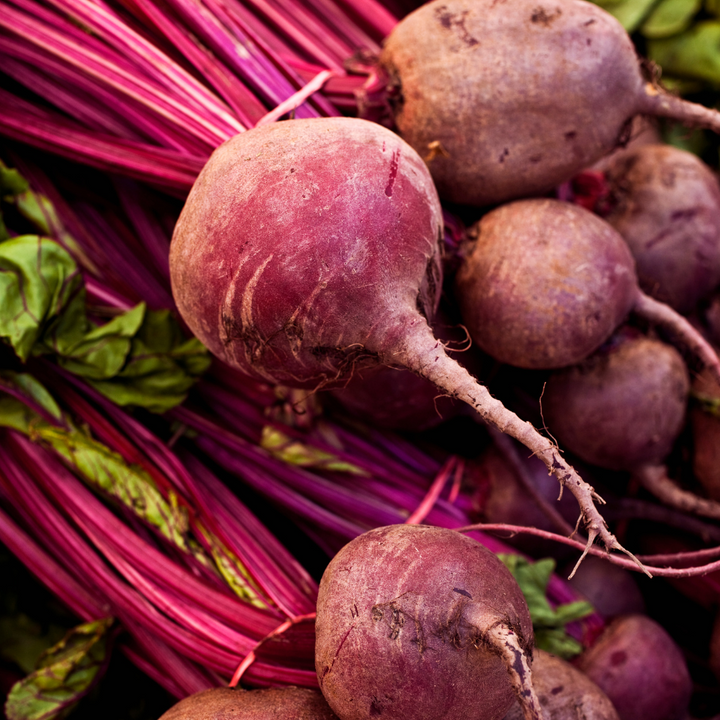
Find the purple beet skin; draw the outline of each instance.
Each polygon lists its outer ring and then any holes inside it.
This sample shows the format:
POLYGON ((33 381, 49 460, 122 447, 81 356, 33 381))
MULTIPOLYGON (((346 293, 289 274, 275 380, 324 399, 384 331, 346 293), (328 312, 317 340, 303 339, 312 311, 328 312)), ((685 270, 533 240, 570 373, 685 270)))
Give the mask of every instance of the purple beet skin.
POLYGON ((655 621, 644 615, 626 615, 612 621, 594 645, 579 658, 576 665, 592 679, 609 697, 622 720, 685 720, 692 691, 692 682, 681 650, 664 629, 655 621))
POLYGON ((306 688, 288 687, 247 690, 219 687, 197 693, 181 700, 161 716, 160 720, 337 720, 319 691, 306 688))
POLYGON ((719 113, 670 95, 644 73, 633 43, 619 22, 599 6, 582 0, 433 0, 402 20, 387 38, 380 62, 389 78, 389 97, 399 132, 427 161, 443 199, 480 206, 546 193, 627 141, 632 120, 637 114, 672 117, 690 125, 720 128, 719 113))
POLYGON ((456 276, 456 294, 464 322, 471 336, 481 349, 502 362, 528 369, 554 369, 578 363, 603 344, 631 312, 661 327, 692 352, 720 378, 720 361, 709 343, 688 321, 669 306, 650 297, 639 289, 633 256, 621 235, 609 224, 582 207, 554 199, 531 199, 508 203, 486 214, 470 231, 466 257, 456 276))
POLYGON ((606 174, 612 210, 603 217, 624 237, 635 258, 640 286, 646 293, 683 313, 688 313, 720 283, 720 184, 711 169, 694 154, 668 145, 650 144, 619 154, 609 164, 606 174))
POLYGON ((682 357, 676 349, 658 340, 640 335, 617 334, 614 340, 580 364, 551 374, 546 386, 542 402, 547 426, 562 445, 590 463, 615 470, 633 470, 644 465, 657 465, 664 461, 684 424, 690 386, 689 374, 682 357))
POLYGON ((518 585, 498 558, 475 541, 454 531, 427 526, 398 525, 371 530, 345 546, 330 563, 320 583, 317 611, 316 669, 323 695, 341 720, 365 720, 376 717, 391 720, 485 720, 502 718, 517 696, 521 698, 526 718, 542 718, 530 680, 533 634, 527 606, 518 585))

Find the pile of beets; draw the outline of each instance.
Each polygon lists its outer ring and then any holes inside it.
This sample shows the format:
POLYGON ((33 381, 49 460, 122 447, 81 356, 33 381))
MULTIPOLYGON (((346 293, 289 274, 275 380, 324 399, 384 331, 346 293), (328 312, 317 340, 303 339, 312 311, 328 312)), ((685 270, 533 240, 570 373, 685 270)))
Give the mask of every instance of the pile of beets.
MULTIPOLYGON (((636 135, 637 118, 668 118, 696 127, 720 130, 720 114, 667 93, 644 67, 621 24, 599 7, 581 0, 433 0, 405 17, 387 39, 377 67, 386 84, 389 127, 360 118, 289 119, 244 132, 220 146, 199 175, 175 228, 170 257, 174 298, 187 325, 220 359, 262 381, 306 390, 378 426, 422 434, 446 421, 466 432, 476 421, 524 445, 485 447, 482 429, 467 453, 475 462, 479 516, 486 520, 581 534, 587 551, 596 544, 642 571, 656 564, 634 554, 687 551, 720 538, 720 421, 712 413, 720 397, 720 299, 720 186, 713 172, 694 155, 636 135), (650 506, 677 529, 673 543, 658 537, 632 548, 626 519, 650 506), (467 226, 448 243, 450 212, 467 226), (575 503, 552 503, 562 488, 575 503), (548 472, 557 482, 547 491, 548 472)), ((563 545, 517 535, 524 551, 536 557, 552 552, 608 622, 602 634, 572 664, 536 649, 526 601, 506 567, 479 543, 455 531, 415 524, 374 529, 351 542, 330 562, 321 582, 317 611, 316 666, 321 689, 212 690, 179 702, 162 720, 337 718, 344 720, 444 720, 559 719, 686 720, 694 687, 685 657, 664 627, 647 615, 638 586, 626 571, 588 555, 570 560, 563 545)), ((705 682, 720 670, 720 634, 699 620, 705 682)), ((685 591, 709 614, 718 601, 701 597, 705 586, 689 583, 685 591)))

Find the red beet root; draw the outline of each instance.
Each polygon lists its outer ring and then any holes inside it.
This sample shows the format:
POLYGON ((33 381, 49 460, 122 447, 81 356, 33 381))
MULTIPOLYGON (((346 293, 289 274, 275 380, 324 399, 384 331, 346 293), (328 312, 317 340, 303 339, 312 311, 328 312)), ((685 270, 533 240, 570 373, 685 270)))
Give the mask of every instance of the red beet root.
POLYGON ((515 0, 511 3, 494 0, 433 0, 400 22, 389 36, 380 60, 389 77, 389 94, 400 133, 427 161, 443 199, 480 206, 547 192, 624 143, 633 116, 641 114, 675 118, 687 124, 718 129, 720 114, 670 95, 644 76, 634 46, 619 22, 596 5, 580 0, 515 0))
POLYGON ((470 237, 476 238, 456 276, 456 293, 464 322, 475 342, 486 352, 502 362, 524 368, 545 369, 558 368, 578 363, 599 347, 631 312, 660 325, 681 339, 720 377, 720 362, 707 341, 679 314, 641 292, 638 286, 632 256, 623 238, 608 223, 577 205, 550 199, 531 199, 506 204, 488 213, 470 231, 470 237))
POLYGON ((622 720, 681 720, 685 718, 692 690, 691 679, 682 652, 665 630, 656 622, 644 615, 628 615, 614 620, 606 629, 594 645, 579 658, 577 664, 609 697, 622 720))
POLYGON ((688 313, 720 283, 720 186, 714 173, 695 154, 667 145, 651 144, 620 154, 607 166, 606 175, 612 209, 604 218, 625 238, 635 259, 640 287, 651 296, 670 305, 681 313, 688 313))
POLYGON ((544 416, 549 429, 562 445, 590 463, 615 470, 633 470, 643 465, 662 463, 669 453, 684 423, 690 384, 689 375, 681 356, 674 348, 657 340, 641 336, 629 337, 617 336, 617 342, 611 343, 578 365, 553 373, 548 380, 543 397, 544 416))
POLYGON ((193 186, 175 229, 170 252, 171 285, 179 310, 193 332, 220 358, 259 379, 290 386, 316 388, 342 382, 358 368, 382 364, 409 369, 435 384, 440 390, 471 405, 483 420, 523 442, 578 499, 590 542, 600 536, 607 548, 621 549, 594 506, 592 490, 563 459, 555 445, 503 406, 460 365, 448 357, 426 322, 436 309, 441 277, 439 261, 442 220, 439 200, 424 162, 401 138, 377 124, 347 117, 279 122, 242 133, 217 148, 193 186))
POLYGON ((340 720, 365 720, 374 716, 394 720, 481 720, 501 718, 518 695, 527 718, 542 718, 529 675, 533 641, 532 625, 522 591, 500 560, 477 542, 451 530, 415 525, 396 525, 373 530, 348 543, 331 562, 320 581, 316 629, 316 667, 322 692, 340 720))
POLYGON ((249 691, 224 687, 219 687, 197 693, 180 701, 161 716, 160 720, 337 720, 321 694, 316 690, 292 687, 262 689, 249 691))

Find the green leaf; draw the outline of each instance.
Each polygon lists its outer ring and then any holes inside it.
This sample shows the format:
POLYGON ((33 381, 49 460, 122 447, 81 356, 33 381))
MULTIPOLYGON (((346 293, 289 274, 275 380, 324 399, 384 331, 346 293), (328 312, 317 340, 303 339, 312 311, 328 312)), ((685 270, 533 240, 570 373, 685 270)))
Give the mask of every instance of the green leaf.
POLYGON ((662 67, 663 72, 675 76, 700 79, 715 84, 720 84, 720 21, 710 20, 697 23, 686 31, 672 37, 647 41, 647 54, 650 59, 662 67))
POLYGON ((53 397, 43 385, 31 375, 26 373, 19 373, 11 371, 0 371, 0 391, 4 388, 10 388, 20 393, 44 409, 50 415, 58 420, 62 420, 62 412, 53 397))
POLYGON ((76 470, 87 483, 101 490, 130 509, 179 548, 188 553, 192 551, 188 543, 189 524, 187 510, 172 491, 168 491, 168 500, 164 497, 147 471, 138 466, 127 463, 120 455, 101 443, 74 429, 68 430, 43 423, 33 428, 36 438, 47 443, 76 470))
POLYGON ((93 387, 120 406, 131 405, 144 407, 153 412, 162 413, 184 401, 189 390, 196 381, 211 365, 211 355, 197 338, 186 339, 173 315, 167 310, 147 312, 143 322, 133 340, 127 361, 121 371, 108 381, 90 380, 93 387))
POLYGON ((36 668, 39 656, 64 636, 66 629, 54 624, 45 627, 22 612, 17 612, 0 617, 0 657, 15 663, 24 673, 30 673, 36 668))
POLYGON ((680 33, 690 27, 694 17, 702 7, 702 0, 660 0, 643 23, 639 31, 647 38, 663 38, 680 33))
POLYGON ((0 311, 0 337, 9 342, 21 360, 26 361, 43 332, 46 325, 59 316, 65 306, 84 292, 82 280, 76 264, 69 254, 58 244, 51 240, 34 235, 26 235, 0 243, 0 297, 4 298, 0 311))
POLYGON ((271 426, 264 426, 262 432, 260 445, 276 457, 288 464, 303 467, 310 467, 320 469, 343 472, 363 476, 368 474, 363 469, 345 461, 340 460, 334 455, 330 453, 292 439, 281 431, 271 426))
POLYGON ((59 642, 41 656, 36 670, 11 688, 4 708, 8 720, 52 720, 66 717, 79 701, 101 677, 106 667, 109 654, 109 631, 113 622, 112 617, 84 624, 73 629, 59 642))
POLYGON ((621 23, 628 33, 633 33, 643 22, 658 0, 620 0, 617 2, 609 2, 605 1, 595 3, 602 6, 621 23))
POLYGON ((508 568, 520 587, 525 597, 533 624, 536 646, 561 657, 568 658, 581 652, 583 646, 566 633, 565 626, 569 623, 585 617, 593 612, 593 607, 587 601, 578 601, 561 605, 553 608, 547 599, 547 586, 555 567, 555 561, 549 557, 532 563, 521 556, 512 554, 499 554, 498 556, 508 568))
POLYGON ((70 372, 83 377, 100 380, 111 378, 118 374, 126 363, 132 347, 132 339, 141 326, 145 313, 145 303, 141 303, 134 308, 112 319, 104 325, 93 327, 81 335, 73 329, 82 325, 81 312, 85 318, 85 307, 74 312, 66 312, 55 326, 44 336, 44 342, 51 345, 58 358, 59 364, 70 372))
POLYGON ((29 188, 29 183, 15 168, 9 168, 0 161, 0 196, 4 197, 15 196, 23 192, 29 188))

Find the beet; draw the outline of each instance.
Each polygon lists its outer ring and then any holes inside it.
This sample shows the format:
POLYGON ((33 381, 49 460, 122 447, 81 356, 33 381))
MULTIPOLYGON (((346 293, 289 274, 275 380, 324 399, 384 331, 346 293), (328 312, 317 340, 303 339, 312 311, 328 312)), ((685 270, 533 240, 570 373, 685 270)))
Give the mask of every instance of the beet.
POLYGON ((465 326, 478 346, 499 361, 522 368, 553 369, 578 363, 602 345, 631 312, 661 326, 679 337, 720 377, 720 362, 710 345, 687 321, 668 306, 652 299, 639 290, 632 256, 623 238, 608 223, 579 206, 553 199, 530 199, 508 203, 488 213, 469 230, 470 243, 463 263, 456 275, 456 294, 465 326))
POLYGON ((668 145, 650 144, 620 154, 609 163, 605 173, 610 195, 611 211, 603 217, 624 237, 634 256, 640 287, 653 297, 670 305, 681 313, 688 313, 720 283, 720 184, 711 169, 692 153, 668 145))
POLYGON ((655 621, 644 615, 628 615, 613 620, 594 644, 580 656, 576 663, 609 697, 622 720, 685 720, 692 691, 692 683, 682 652, 667 632, 655 621))
POLYGON ((433 383, 408 371, 384 366, 380 366, 369 370, 358 372, 341 388, 331 390, 332 397, 351 415, 375 427, 403 431, 417 432, 430 429, 464 412, 467 405, 441 394, 433 383))
MULTIPOLYGON (((356 372, 342 387, 329 391, 333 399, 351 415, 376 427, 395 430, 416 432, 430 429, 455 416, 472 413, 468 405, 440 393, 434 383, 409 371, 385 366, 380 366, 368 370, 356 372)), ((432 321, 432 329, 435 337, 443 342, 448 352, 477 377, 479 366, 475 353, 468 349, 467 333, 450 319, 449 315, 441 309, 432 321), (461 348, 463 352, 456 353, 451 350, 461 348)))
MULTIPOLYGON (((533 682, 547 720, 620 720, 616 710, 605 693, 583 673, 579 671, 568 662, 542 650, 536 650, 533 665, 533 682)), ((523 720, 520 706, 516 703, 503 720, 523 720)))
MULTIPOLYGON (((558 483, 549 475, 544 465, 535 457, 528 457, 526 452, 516 452, 517 460, 521 467, 516 468, 506 453, 500 452, 497 446, 491 446, 476 462, 467 467, 468 474, 477 484, 476 498, 477 508, 485 523, 505 523, 528 526, 569 535, 577 519, 577 505, 570 495, 564 493, 558 502, 558 483), (545 512, 532 496, 534 491, 544 503, 544 507, 561 515, 559 519, 545 512), (523 480, 533 485, 530 493, 523 480), (524 478, 519 477, 518 471, 523 472, 524 478)), ((506 543, 536 558, 551 556, 557 559, 563 559, 574 553, 574 549, 557 542, 522 533, 504 539, 506 543)), ((582 564, 593 558, 587 557, 582 564)))
MULTIPOLYGON (((578 568, 569 583, 591 603, 597 613, 605 619, 609 619, 622 615, 644 613, 646 608, 644 599, 632 573, 602 558, 595 556, 588 556, 578 568)), ((574 568, 569 565, 565 568, 568 575, 574 568)))
POLYGON ((690 384, 689 374, 681 356, 674 348, 658 340, 640 335, 634 336, 617 335, 615 343, 610 343, 578 365, 551 373, 542 400, 544 415, 548 428, 561 444, 586 461, 599 466, 616 470, 633 470, 643 465, 662 463, 670 451, 684 423, 690 384))
MULTIPOLYGON (((710 412, 699 403, 691 408, 690 417, 692 432, 692 466, 695 477, 703 488, 708 497, 716 501, 720 501, 720 418, 710 412)), ((711 403, 720 401, 720 385, 704 371, 693 380, 692 390, 699 397, 704 398, 711 403)))
POLYGON ((440 391, 470 404, 483 420, 523 442, 578 499, 590 542, 599 535, 607 548, 620 548, 595 507, 593 491, 564 460, 555 445, 501 404, 461 366, 448 356, 426 322, 436 311, 441 279, 439 240, 442 236, 442 211, 431 178, 421 158, 400 137, 377 124, 354 118, 316 118, 273 123, 235 136, 216 149, 194 184, 175 228, 170 249, 171 284, 178 309, 192 331, 222 360, 262 381, 315 389, 342 383, 356 371, 379 364, 407 368, 435 384, 440 391))
POLYGON ((396 525, 371 530, 348 543, 329 564, 319 586, 316 629, 316 667, 322 692, 340 720, 365 720, 374 716, 392 720, 414 719, 477 720, 501 718, 517 695, 522 701, 526 718, 541 718, 530 675, 533 646, 532 624, 522 592, 502 562, 478 542, 451 530, 419 525, 396 525))
POLYGON ((160 720, 337 720, 320 692, 314 689, 291 687, 258 689, 250 691, 225 687, 219 687, 196 693, 181 700, 161 716, 160 720))
POLYGON ((626 140, 631 121, 638 114, 671 117, 693 126, 720 128, 716 112, 669 95, 651 80, 645 78, 633 44, 618 21, 598 6, 581 0, 514 0, 510 3, 496 0, 433 0, 404 18, 389 35, 379 61, 389 77, 389 97, 399 133, 427 160, 442 199, 479 206, 545 193, 603 157, 626 140))

